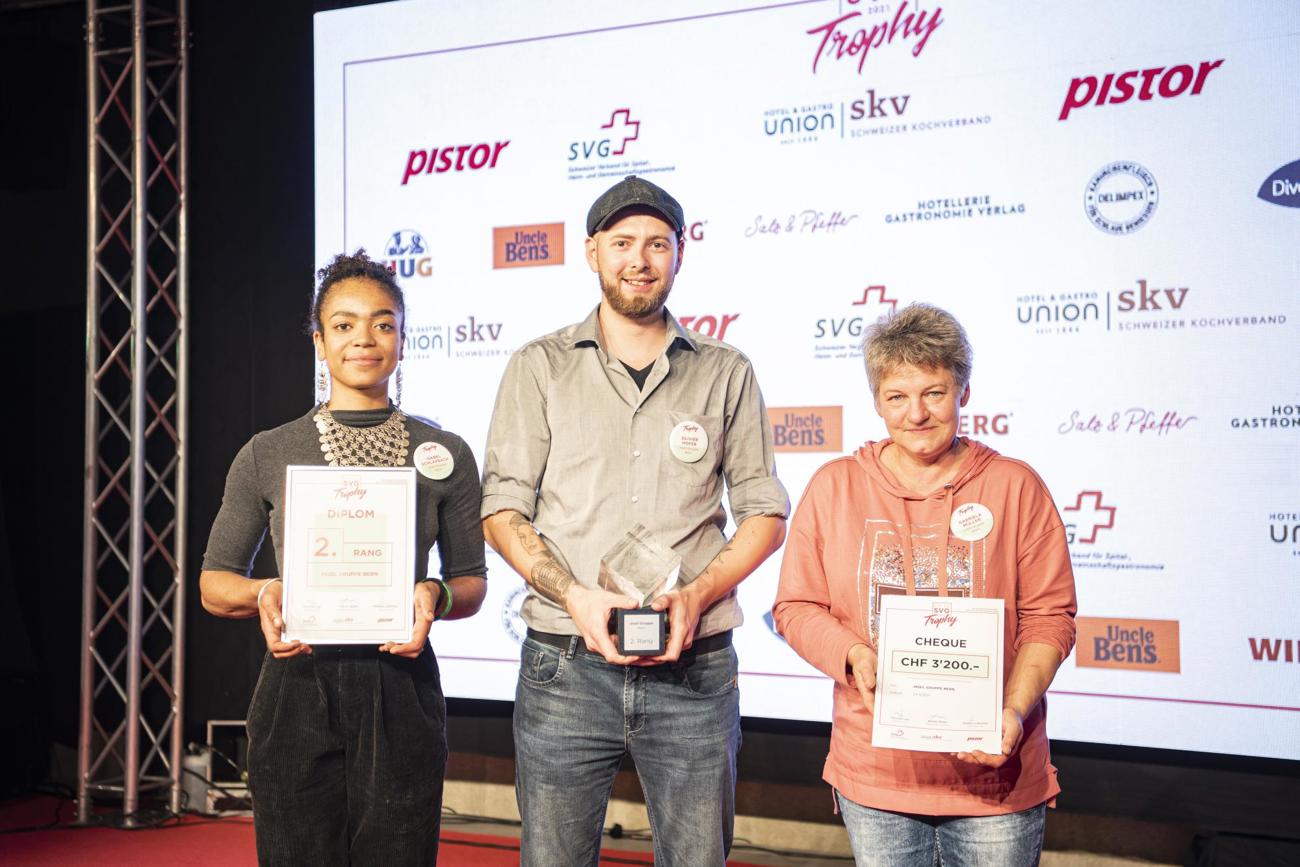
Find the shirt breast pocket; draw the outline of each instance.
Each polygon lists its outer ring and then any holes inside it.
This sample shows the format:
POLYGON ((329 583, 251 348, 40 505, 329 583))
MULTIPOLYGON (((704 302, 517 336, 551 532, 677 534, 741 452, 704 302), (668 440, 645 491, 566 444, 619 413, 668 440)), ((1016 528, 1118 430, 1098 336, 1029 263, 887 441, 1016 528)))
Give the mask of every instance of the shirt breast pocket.
POLYGON ((702 488, 714 485, 717 481, 723 453, 723 417, 668 410, 663 434, 666 438, 662 467, 666 482, 688 488, 702 488))

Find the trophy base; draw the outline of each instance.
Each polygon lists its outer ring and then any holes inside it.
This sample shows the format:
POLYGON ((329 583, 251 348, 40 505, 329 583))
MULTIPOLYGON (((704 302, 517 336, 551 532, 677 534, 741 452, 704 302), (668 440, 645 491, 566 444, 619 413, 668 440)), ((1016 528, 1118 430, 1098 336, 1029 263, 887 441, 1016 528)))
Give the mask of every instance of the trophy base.
POLYGON ((618 653, 627 656, 655 656, 663 654, 666 650, 667 622, 666 613, 646 607, 635 609, 617 609, 615 630, 618 640, 618 653))

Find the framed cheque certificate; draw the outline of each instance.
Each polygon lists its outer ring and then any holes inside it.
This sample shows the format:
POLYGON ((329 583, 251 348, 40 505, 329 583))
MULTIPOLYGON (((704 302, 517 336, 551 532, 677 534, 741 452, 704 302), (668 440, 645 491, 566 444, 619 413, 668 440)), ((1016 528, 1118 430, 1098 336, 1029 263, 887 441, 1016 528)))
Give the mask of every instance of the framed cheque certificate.
POLYGON ((299 640, 311 644, 354 644, 410 641, 413 625, 413 603, 416 485, 415 468, 288 466, 286 473, 283 594, 284 640, 299 640))
POLYGON ((1005 602, 1001 599, 893 595, 881 597, 877 671, 872 737, 873 746, 934 752, 963 752, 977 749, 993 755, 1001 753, 1005 602))

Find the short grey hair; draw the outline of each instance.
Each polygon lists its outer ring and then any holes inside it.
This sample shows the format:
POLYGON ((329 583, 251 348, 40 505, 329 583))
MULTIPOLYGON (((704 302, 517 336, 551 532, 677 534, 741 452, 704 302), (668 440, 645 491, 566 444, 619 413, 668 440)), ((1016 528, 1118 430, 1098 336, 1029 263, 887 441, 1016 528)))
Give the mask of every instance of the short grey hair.
POLYGON ((969 383, 972 370, 973 352, 963 327, 950 313, 936 306, 924 303, 913 303, 868 328, 863 345, 863 353, 871 394, 876 395, 881 380, 899 366, 910 365, 921 368, 948 370, 959 390, 964 390, 969 383))

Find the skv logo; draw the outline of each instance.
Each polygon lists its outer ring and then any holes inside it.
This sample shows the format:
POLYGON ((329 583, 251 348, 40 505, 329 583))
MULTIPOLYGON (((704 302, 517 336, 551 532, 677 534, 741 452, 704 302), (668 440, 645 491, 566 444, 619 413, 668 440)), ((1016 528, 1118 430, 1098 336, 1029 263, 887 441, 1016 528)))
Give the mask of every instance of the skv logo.
POLYGON ((474 316, 470 316, 468 322, 456 325, 454 329, 456 343, 477 342, 496 342, 499 338, 504 323, 487 323, 477 321, 474 316))
POLYGON ((1101 491, 1082 491, 1077 496, 1075 505, 1062 508, 1066 516, 1067 544, 1095 544, 1100 530, 1114 528, 1116 507, 1102 505, 1103 495, 1101 491))
POLYGON ((580 158, 588 160, 598 157, 603 158, 623 155, 628 144, 638 139, 640 122, 631 118, 630 108, 621 108, 612 112, 609 121, 601 125, 600 129, 604 131, 603 138, 574 142, 569 145, 568 160, 574 161, 580 158))
POLYGON ((1189 291, 1186 287, 1150 289, 1147 280, 1139 278, 1137 291, 1127 290, 1118 292, 1117 312, 1131 312, 1162 311, 1166 309, 1177 310, 1181 309, 1189 291))
POLYGON ((428 244, 418 232, 408 229, 402 229, 393 233, 388 240, 384 249, 388 267, 401 277, 409 278, 415 276, 428 277, 432 274, 431 259, 428 255, 428 244))
POLYGON ((901 117, 905 112, 910 98, 910 94, 877 97, 875 89, 868 89, 866 100, 859 99, 850 102, 850 116, 853 120, 886 118, 891 117, 901 117))
POLYGON ((409 330, 406 343, 407 356, 416 359, 430 359, 434 357, 492 357, 487 353, 500 354, 500 350, 493 349, 490 345, 499 342, 503 329, 503 322, 485 322, 472 315, 467 320, 452 324, 415 324, 409 330))

